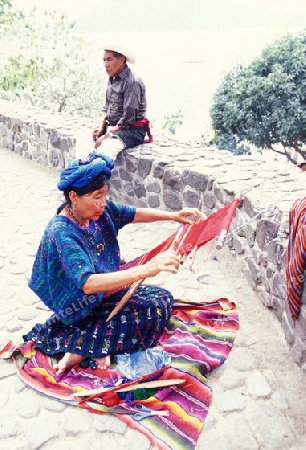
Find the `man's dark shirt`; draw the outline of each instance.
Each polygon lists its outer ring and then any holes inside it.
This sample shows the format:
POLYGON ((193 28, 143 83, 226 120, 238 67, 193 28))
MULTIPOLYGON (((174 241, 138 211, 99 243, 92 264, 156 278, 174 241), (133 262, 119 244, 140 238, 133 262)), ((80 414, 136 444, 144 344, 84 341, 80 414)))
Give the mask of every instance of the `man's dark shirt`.
POLYGON ((106 102, 102 111, 106 113, 106 119, 111 126, 120 125, 124 129, 130 129, 131 124, 146 117, 146 89, 142 80, 132 72, 128 66, 127 66, 115 77, 109 78, 106 94, 106 102))

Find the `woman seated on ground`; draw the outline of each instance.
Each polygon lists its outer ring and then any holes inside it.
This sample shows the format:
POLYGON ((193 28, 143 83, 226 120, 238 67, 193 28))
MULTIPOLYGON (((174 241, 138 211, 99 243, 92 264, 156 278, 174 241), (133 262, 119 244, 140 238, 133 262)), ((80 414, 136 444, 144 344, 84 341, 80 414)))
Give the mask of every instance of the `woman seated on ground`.
POLYGON ((179 257, 171 250, 159 254, 145 264, 120 271, 120 252, 118 242, 118 230, 129 223, 150 222, 161 220, 174 220, 185 224, 203 217, 197 209, 185 209, 178 212, 166 212, 149 208, 136 208, 115 203, 106 199, 112 170, 114 166, 113 161, 105 156, 93 152, 85 162, 78 160, 72 162, 69 167, 62 171, 57 188, 64 193, 65 201, 58 209, 56 216, 52 218, 45 230, 36 255, 29 286, 54 313, 44 324, 38 324, 24 337, 24 341, 33 341, 35 347, 47 355, 54 356, 59 360, 54 367, 58 375, 87 358, 95 360, 99 368, 109 368, 111 355, 142 350, 157 345, 160 337, 171 316, 173 297, 167 290, 155 286, 141 285, 123 309, 109 321, 105 320, 128 289, 123 287, 140 280, 157 275, 161 271, 176 273, 179 266, 179 257))

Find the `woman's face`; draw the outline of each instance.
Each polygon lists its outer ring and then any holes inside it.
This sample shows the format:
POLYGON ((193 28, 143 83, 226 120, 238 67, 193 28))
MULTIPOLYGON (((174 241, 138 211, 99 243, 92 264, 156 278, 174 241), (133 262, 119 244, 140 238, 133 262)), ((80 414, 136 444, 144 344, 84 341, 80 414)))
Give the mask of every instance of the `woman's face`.
POLYGON ((106 185, 101 188, 91 193, 86 194, 82 196, 78 196, 74 193, 73 203, 74 209, 80 219, 84 220, 98 220, 104 211, 106 204, 106 198, 108 190, 108 186, 106 185))

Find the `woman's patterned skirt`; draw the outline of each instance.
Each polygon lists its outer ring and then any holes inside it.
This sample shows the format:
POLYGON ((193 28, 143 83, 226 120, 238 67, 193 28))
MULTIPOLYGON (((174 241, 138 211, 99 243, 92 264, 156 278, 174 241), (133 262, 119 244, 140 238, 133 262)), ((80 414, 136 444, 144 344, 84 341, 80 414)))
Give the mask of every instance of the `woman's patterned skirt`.
POLYGON ((126 289, 118 292, 103 300, 102 304, 93 309, 90 314, 78 322, 71 325, 66 325, 60 321, 56 315, 51 316, 44 324, 36 324, 30 332, 23 337, 25 341, 33 341, 37 349, 50 356, 58 356, 68 352, 81 355, 90 358, 100 358, 106 356, 143 350, 157 345, 160 337, 170 318, 173 304, 173 298, 170 292, 155 286, 141 285, 122 310, 107 323, 106 319, 125 293, 126 289))

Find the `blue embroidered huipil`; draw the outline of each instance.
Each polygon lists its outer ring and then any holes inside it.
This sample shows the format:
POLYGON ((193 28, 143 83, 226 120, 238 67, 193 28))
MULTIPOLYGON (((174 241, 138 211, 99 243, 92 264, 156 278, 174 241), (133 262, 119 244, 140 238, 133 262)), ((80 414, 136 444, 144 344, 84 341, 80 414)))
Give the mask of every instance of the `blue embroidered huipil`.
POLYGON ((68 325, 77 322, 86 316, 94 308, 103 301, 104 292, 88 296, 82 291, 82 286, 92 274, 118 271, 120 267, 120 255, 118 241, 118 230, 133 221, 135 214, 136 208, 118 204, 108 200, 105 211, 97 221, 91 221, 88 228, 83 229, 64 216, 56 216, 52 218, 45 230, 37 252, 32 271, 32 275, 29 281, 29 286, 38 296, 56 315, 59 320, 68 325))

